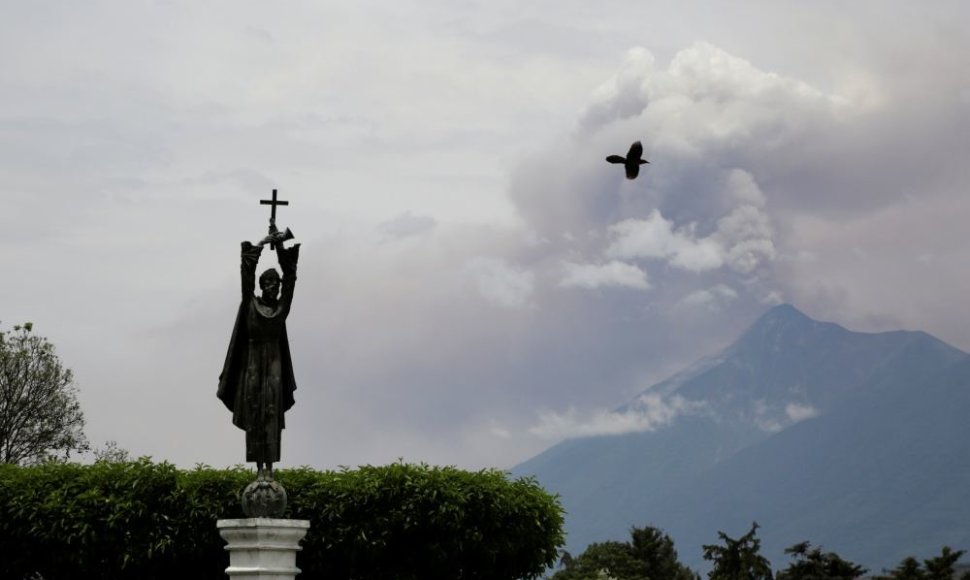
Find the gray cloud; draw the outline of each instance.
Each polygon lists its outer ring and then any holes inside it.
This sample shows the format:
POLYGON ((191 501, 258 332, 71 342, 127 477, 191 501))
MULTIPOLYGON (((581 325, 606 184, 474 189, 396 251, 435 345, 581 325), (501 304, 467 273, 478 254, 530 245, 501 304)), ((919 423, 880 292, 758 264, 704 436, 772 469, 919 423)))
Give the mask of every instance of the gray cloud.
POLYGON ((410 212, 406 212, 393 219, 385 222, 378 225, 378 231, 387 236, 394 238, 404 238, 422 234, 427 232, 434 228, 437 222, 433 217, 414 215, 410 212))
MULTIPOLYGON (((33 319, 77 373, 93 442, 112 439, 133 450, 190 465, 198 460, 218 465, 240 461, 242 440, 213 394, 237 300, 237 242, 263 234, 267 215, 255 202, 276 187, 293 204, 279 215, 305 245, 290 333, 300 388, 284 440, 285 462, 325 466, 406 459, 475 466, 512 464, 550 444, 531 430, 546 417, 569 418, 564 434, 613 423, 607 411, 700 355, 716 351, 770 303, 790 299, 809 313, 860 329, 923 328, 967 349, 970 325, 959 315, 970 281, 963 273, 967 170, 966 7, 939 3, 910 14, 901 3, 871 8, 820 1, 804 11, 761 1, 741 6, 715 23, 705 3, 687 1, 658 20, 656 4, 559 2, 525 7, 504 1, 463 5, 295 7, 291 12, 245 1, 225 8, 178 1, 120 8, 64 2, 6 9, 0 29, 0 178, 6 184, 0 231, 7 283, 0 290, 4 324, 33 319), (632 183, 602 159, 642 139, 651 165, 632 183)), ((617 423, 643 427, 632 415, 617 423)))

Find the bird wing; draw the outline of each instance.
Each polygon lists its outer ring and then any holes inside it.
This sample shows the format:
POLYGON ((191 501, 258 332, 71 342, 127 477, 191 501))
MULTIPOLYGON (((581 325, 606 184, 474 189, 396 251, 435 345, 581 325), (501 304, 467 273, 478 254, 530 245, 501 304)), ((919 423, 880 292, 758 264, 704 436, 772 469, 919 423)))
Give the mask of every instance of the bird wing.
POLYGON ((618 164, 622 164, 626 163, 626 159, 624 157, 617 155, 611 155, 607 157, 606 156, 606 160, 611 163, 618 164))
POLYGON ((638 161, 640 160, 643 152, 643 148, 640 141, 635 141, 631 146, 628 153, 627 158, 631 160, 638 161))
POLYGON ((639 164, 635 163, 628 163, 625 165, 626 173, 626 178, 631 180, 637 178, 639 171, 639 164))

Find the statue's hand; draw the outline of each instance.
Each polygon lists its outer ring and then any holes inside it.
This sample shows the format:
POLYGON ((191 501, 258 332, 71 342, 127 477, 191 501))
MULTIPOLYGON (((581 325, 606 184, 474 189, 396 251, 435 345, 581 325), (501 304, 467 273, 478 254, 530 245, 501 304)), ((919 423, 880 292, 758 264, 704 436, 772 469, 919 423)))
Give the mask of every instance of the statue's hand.
POLYGON ((259 243, 259 245, 274 244, 278 245, 283 243, 285 237, 283 233, 279 232, 275 232, 268 235, 262 239, 259 243))

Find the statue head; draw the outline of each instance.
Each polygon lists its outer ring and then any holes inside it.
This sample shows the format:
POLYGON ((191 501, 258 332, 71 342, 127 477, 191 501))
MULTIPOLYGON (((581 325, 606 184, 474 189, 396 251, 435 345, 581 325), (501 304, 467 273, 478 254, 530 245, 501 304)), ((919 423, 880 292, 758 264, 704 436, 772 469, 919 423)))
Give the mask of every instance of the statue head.
POLYGON ((264 300, 266 298, 276 299, 278 297, 281 280, 280 274, 278 272, 275 268, 269 268, 262 273, 259 277, 259 285, 262 291, 264 300))

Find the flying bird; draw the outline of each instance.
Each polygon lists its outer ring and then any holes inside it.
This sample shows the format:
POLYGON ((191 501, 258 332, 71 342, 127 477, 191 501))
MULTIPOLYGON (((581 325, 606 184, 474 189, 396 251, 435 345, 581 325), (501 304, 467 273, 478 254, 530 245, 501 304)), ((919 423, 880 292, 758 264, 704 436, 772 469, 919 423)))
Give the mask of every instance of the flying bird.
POLYGON ((635 179, 639 173, 639 166, 642 164, 647 164, 650 162, 642 158, 643 148, 640 141, 637 141, 632 144, 626 157, 615 155, 606 156, 607 161, 614 164, 624 164, 627 179, 635 179))

